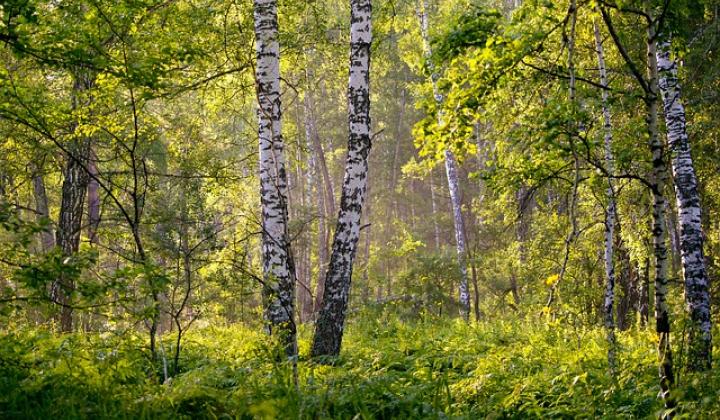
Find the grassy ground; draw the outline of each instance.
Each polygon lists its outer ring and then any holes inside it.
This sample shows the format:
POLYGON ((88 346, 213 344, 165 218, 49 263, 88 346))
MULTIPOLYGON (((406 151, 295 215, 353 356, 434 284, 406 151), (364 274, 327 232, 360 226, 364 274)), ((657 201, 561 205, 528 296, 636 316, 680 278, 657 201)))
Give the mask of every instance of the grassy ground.
MULTIPOLYGON (((653 334, 633 331, 619 335, 621 357, 617 382, 609 379, 605 358, 606 349, 603 330, 566 329, 534 320, 489 322, 468 326, 458 321, 442 320, 419 323, 403 323, 394 318, 380 317, 373 321, 356 320, 348 327, 342 356, 332 367, 308 361, 310 330, 302 330, 297 388, 294 384, 291 366, 276 361, 275 347, 259 332, 238 326, 196 329, 187 336, 179 373, 163 384, 162 363, 150 363, 144 350, 144 336, 81 333, 59 337, 38 329, 16 329, 0 333, 0 418, 350 418, 645 418, 657 416, 662 408, 656 397, 658 392, 653 334)), ((716 368, 709 374, 694 377, 683 374, 677 393, 681 415, 690 418, 720 418, 720 372, 716 368)), ((172 352, 170 336, 163 346, 168 353, 172 352)))

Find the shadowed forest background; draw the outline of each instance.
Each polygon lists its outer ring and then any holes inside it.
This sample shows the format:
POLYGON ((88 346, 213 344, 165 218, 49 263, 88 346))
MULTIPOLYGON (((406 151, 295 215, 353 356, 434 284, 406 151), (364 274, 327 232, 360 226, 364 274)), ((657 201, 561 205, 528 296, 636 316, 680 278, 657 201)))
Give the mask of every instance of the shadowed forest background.
POLYGON ((720 414, 720 378, 712 336, 717 337, 720 240, 720 3, 716 0, 529 1, 511 0, 1 0, 0 15, 0 418, 717 418, 720 414))

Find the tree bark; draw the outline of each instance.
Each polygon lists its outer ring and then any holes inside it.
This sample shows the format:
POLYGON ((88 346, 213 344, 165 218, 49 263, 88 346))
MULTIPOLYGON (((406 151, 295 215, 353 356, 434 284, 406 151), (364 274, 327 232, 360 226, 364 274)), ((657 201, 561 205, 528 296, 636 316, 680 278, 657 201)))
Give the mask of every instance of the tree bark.
POLYGON ((90 173, 88 184, 87 194, 88 216, 89 220, 88 227, 88 236, 91 244, 97 244, 97 231, 100 221, 100 204, 99 185, 96 179, 98 175, 97 162, 97 158, 93 150, 92 145, 90 145, 88 166, 88 170, 90 173))
POLYGON ((263 295, 265 302, 265 313, 268 332, 279 336, 288 357, 297 356, 296 327, 294 317, 295 285, 295 273, 290 246, 288 231, 287 185, 287 175, 285 167, 284 146, 281 128, 280 80, 277 5, 275 0, 254 0, 254 23, 257 56, 256 83, 258 101, 260 173, 262 220, 263 295))
POLYGON ((359 238, 361 216, 367 188, 368 158, 371 146, 370 127, 370 96, 369 92, 371 44, 372 40, 371 23, 371 0, 350 0, 351 12, 351 30, 348 98, 349 120, 349 132, 348 151, 338 220, 334 237, 329 269, 326 278, 326 285, 323 304, 317 323, 311 352, 313 357, 324 356, 337 356, 340 351, 342 340, 354 259, 359 238))
MULTIPOLYGON (((604 321, 607 332, 608 346, 608 361, 611 375, 615 377, 617 369, 614 310, 615 292, 614 247, 614 239, 616 216, 616 202, 613 182, 614 166, 614 158, 612 150, 613 135, 611 115, 608 100, 608 90, 603 88, 602 93, 603 127, 604 131, 604 152, 605 164, 608 176, 607 182, 606 197, 608 201, 605 217, 604 258, 605 262, 606 289, 604 299, 604 321)), ((608 88, 607 73, 601 35, 598 25, 594 21, 594 32, 601 87, 608 88)))
MULTIPOLYGON (((38 221, 48 221, 50 216, 46 188, 41 166, 33 166, 33 176, 32 180, 33 184, 33 192, 36 205, 37 217, 38 221)), ((49 226, 40 233, 40 239, 43 253, 49 252, 55 245, 55 239, 49 226)))
POLYGON ((457 261, 460 269, 459 300, 461 315, 465 321, 469 321, 470 309, 468 279, 466 243, 464 220, 462 212, 458 178, 457 171, 457 163, 453 154, 450 150, 445 150, 445 163, 451 202, 453 211, 453 216, 455 233, 457 256, 457 261))
POLYGON ((671 160, 680 230, 680 245, 682 268, 685 286, 685 301, 691 322, 689 338, 689 366, 691 370, 698 371, 708 370, 711 366, 712 348, 709 284, 704 258, 703 237, 701 222, 701 205, 686 126, 686 117, 677 74, 677 61, 670 56, 670 43, 666 39, 659 43, 656 55, 657 59, 659 77, 658 84, 663 100, 668 143, 671 154, 671 160))
MULTIPOLYGON (((67 147, 66 162, 63 171, 62 196, 56 235, 56 242, 65 258, 73 258, 79 250, 82 226, 83 208, 89 177, 88 171, 90 138, 81 137, 72 140, 67 147)), ((52 288, 51 299, 61 306, 59 319, 61 332, 71 332, 73 328, 72 321, 73 308, 72 303, 72 294, 75 289, 75 280, 65 275, 60 275, 52 288)), ((94 86, 95 74, 87 69, 78 68, 73 73, 72 104, 73 109, 88 105, 91 100, 88 91, 94 86)))
POLYGON ((669 308, 667 303, 668 267, 667 245, 666 202, 664 195, 666 181, 667 167, 664 156, 664 147, 659 138, 658 127, 658 108, 659 104, 658 83, 658 68, 656 56, 656 35, 654 25, 650 24, 647 29, 647 55, 649 92, 646 93, 647 121, 649 140, 649 145, 652 156, 652 175, 651 180, 653 200, 653 224, 652 228, 655 263, 655 311, 656 331, 659 340, 658 348, 661 395, 667 409, 673 409, 675 404, 670 393, 674 380, 672 353, 670 342, 670 329, 669 308))
POLYGON ((315 288, 315 297, 313 309, 313 313, 317 314, 322 306, 325 284, 325 277, 327 268, 328 252, 328 239, 330 235, 327 221, 330 216, 335 214, 335 205, 334 192, 324 152, 317 128, 317 122, 315 116, 315 107, 314 98, 310 87, 314 73, 310 67, 306 72, 306 80, 307 88, 304 99, 304 120, 306 136, 308 146, 312 151, 312 160, 315 168, 314 174, 317 192, 317 203, 319 215, 317 244, 318 250, 318 276, 315 288))
MULTIPOLYGON (((459 287, 459 303, 461 315, 465 321, 469 321, 470 313, 470 299, 468 283, 468 277, 466 243, 464 221, 462 212, 457 163, 454 155, 451 150, 447 149, 443 152, 452 208, 456 243, 457 257, 461 277, 459 287)), ((423 40, 424 48, 427 55, 432 53, 429 41, 429 35, 428 33, 429 25, 427 1, 423 0, 421 14, 421 29, 423 40)), ((435 74, 431 78, 435 100, 441 105, 443 99, 437 87, 435 74)), ((442 125, 442 113, 438 113, 439 126, 442 125)))
POLYGON ((438 220, 437 221, 438 208, 436 188, 434 180, 434 171, 431 169, 428 175, 431 198, 432 219, 433 225, 433 237, 434 241, 435 251, 439 251, 441 242, 440 241, 440 230, 438 220))

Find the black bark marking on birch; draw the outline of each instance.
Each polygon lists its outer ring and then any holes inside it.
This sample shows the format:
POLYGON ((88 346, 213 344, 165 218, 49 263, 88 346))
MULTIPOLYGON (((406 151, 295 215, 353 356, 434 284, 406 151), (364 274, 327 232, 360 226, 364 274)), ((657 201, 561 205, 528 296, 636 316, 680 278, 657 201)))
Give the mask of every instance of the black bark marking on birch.
POLYGON ((690 146, 686 126, 686 114, 681 98, 681 91, 677 73, 677 62, 670 54, 670 41, 664 40, 659 43, 656 54, 658 66, 658 85, 663 100, 668 142, 670 152, 680 230, 680 245, 682 268, 685 286, 685 303, 691 319, 689 338, 689 368, 694 371, 710 370, 712 354, 712 339, 710 309, 709 283, 704 259, 703 240, 701 221, 701 209, 696 177, 690 150, 690 146))
POLYGON ((370 126, 370 107, 369 84, 371 33, 371 0, 351 0, 351 33, 348 96, 349 113, 348 117, 349 129, 348 151, 337 225, 335 232, 328 271, 326 276, 323 303, 316 326, 311 353, 312 357, 338 356, 341 347, 355 255, 359 239, 361 216, 367 188, 368 156, 371 147, 370 126))
POLYGON ((296 327, 294 317, 295 285, 295 268, 293 262, 288 233, 287 180, 284 157, 284 146, 281 128, 281 110, 277 7, 276 0, 254 0, 254 22, 255 26, 257 63, 256 70, 256 84, 258 104, 258 127, 260 162, 260 185, 262 224, 263 294, 267 330, 271 334, 277 334, 285 350, 286 355, 294 360, 297 354, 296 327))

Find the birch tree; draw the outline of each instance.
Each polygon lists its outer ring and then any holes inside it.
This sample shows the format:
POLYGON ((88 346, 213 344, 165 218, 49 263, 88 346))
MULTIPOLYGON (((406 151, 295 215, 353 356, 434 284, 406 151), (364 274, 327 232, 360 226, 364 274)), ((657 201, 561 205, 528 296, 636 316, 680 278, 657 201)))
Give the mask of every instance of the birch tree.
POLYGON ((670 152, 680 231, 680 249, 685 288, 685 300, 691 321, 689 344, 689 365, 692 370, 708 370, 711 364, 712 343, 709 288, 709 283, 704 258, 700 200, 687 131, 684 105, 681 99, 681 89, 678 79, 677 62, 670 54, 670 41, 662 40, 658 45, 656 54, 659 78, 658 83, 664 106, 664 113, 667 130, 667 138, 670 152))
MULTIPOLYGON (((444 154, 444 160, 453 215, 454 229, 456 242, 457 260, 460 271, 459 300, 461 315, 465 321, 469 321, 470 311, 470 300, 468 282, 467 257, 465 227, 464 219, 462 211, 461 198, 458 175, 458 165, 454 153, 449 149, 445 149, 444 154)), ((421 6, 420 14, 421 24, 421 31, 425 52, 428 57, 432 53, 429 41, 429 25, 427 1, 423 0, 421 6)), ((431 78, 435 100, 441 105, 443 99, 442 95, 439 91, 436 83, 437 75, 433 74, 431 78)), ((438 126, 442 126, 442 114, 438 113, 438 126)))
POLYGON ((294 357, 297 353, 296 328, 294 317, 295 285, 295 275, 288 233, 287 176, 285 167, 284 146, 281 128, 281 108, 277 4, 275 0, 254 0, 254 22, 257 60, 256 73, 256 84, 258 104, 259 165, 262 223, 263 293, 268 333, 278 335, 289 357, 294 357))
POLYGON ((337 226, 335 232, 324 292, 323 303, 316 326, 312 349, 312 356, 336 356, 340 352, 354 260, 359 239, 361 216, 367 188, 368 158, 371 146, 370 127, 370 50, 372 39, 371 13, 372 9, 371 0, 351 0, 351 28, 348 103, 349 134, 348 149, 337 226))
POLYGON ((666 409, 671 410, 676 406, 669 391, 674 383, 672 352, 670 344, 670 326, 669 307, 667 302, 668 276, 668 253, 667 244, 668 236, 666 220, 666 200, 664 194, 667 181, 667 165, 665 159, 665 149, 659 137, 658 124, 659 89, 658 84, 658 68, 656 52, 657 24, 651 13, 647 11, 646 39, 646 75, 642 74, 635 62, 630 56, 619 36, 613 23, 611 16, 605 8, 601 6, 600 11, 607 28, 615 45, 644 94, 643 99, 645 103, 648 144, 652 160, 652 167, 648 183, 652 196, 653 205, 652 212, 652 233, 653 253, 655 261, 655 317, 658 340, 659 373, 661 393, 666 409))
POLYGON ((608 82, 602 38, 598 24, 594 20, 593 24, 596 49, 601 88, 604 140, 604 156, 607 175, 607 182, 606 197, 608 201, 605 218, 604 251, 606 286, 604 301, 604 320, 607 331, 608 345, 608 361, 611 373, 614 377, 616 371, 616 346, 614 314, 615 286, 614 253, 614 240, 616 216, 616 208, 615 192, 613 183, 614 161, 612 146, 613 139, 611 113, 609 106, 608 82))

